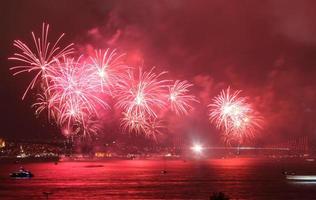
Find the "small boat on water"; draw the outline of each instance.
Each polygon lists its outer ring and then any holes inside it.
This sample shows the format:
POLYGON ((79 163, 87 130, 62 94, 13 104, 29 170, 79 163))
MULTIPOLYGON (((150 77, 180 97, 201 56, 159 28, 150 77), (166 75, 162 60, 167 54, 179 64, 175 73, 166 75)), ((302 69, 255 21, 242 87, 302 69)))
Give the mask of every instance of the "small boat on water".
POLYGON ((297 181, 316 181, 316 175, 286 175, 286 179, 288 180, 297 181))
POLYGON ((284 171, 283 173, 285 176, 287 180, 294 181, 316 181, 316 175, 299 175, 292 171, 284 171))
POLYGON ((10 172, 10 177, 15 178, 30 178, 34 176, 30 171, 26 170, 25 169, 21 167, 19 171, 11 173, 10 172))
POLYGON ((283 171, 282 173, 285 175, 296 175, 296 172, 292 171, 283 171))
POLYGON ((166 174, 168 172, 165 170, 161 170, 161 174, 166 174))

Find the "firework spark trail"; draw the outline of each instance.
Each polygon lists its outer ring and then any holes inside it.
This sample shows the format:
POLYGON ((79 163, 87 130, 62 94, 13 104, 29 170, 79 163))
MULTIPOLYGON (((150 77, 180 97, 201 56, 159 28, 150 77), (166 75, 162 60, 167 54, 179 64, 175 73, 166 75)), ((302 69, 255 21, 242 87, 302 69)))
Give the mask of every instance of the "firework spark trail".
POLYGON ((51 119, 52 118, 56 120, 58 115, 57 114, 57 110, 58 110, 56 106, 57 104, 56 98, 53 96, 48 95, 47 91, 42 93, 38 93, 36 98, 35 103, 32 104, 32 107, 35 108, 35 115, 38 116, 45 110, 47 110, 47 116, 49 122, 51 119))
POLYGON ((58 44, 62 38, 63 38, 64 34, 61 35, 53 45, 54 46, 50 47, 51 43, 48 41, 48 37, 49 25, 45 25, 44 22, 42 26, 42 31, 41 38, 36 38, 35 34, 32 31, 32 35, 36 50, 32 51, 26 44, 19 40, 14 40, 14 46, 21 50, 21 53, 16 53, 8 59, 19 61, 23 63, 23 64, 11 68, 9 69, 15 71, 13 75, 17 75, 21 73, 28 72, 36 71, 37 72, 35 76, 32 80, 23 94, 22 99, 24 99, 29 90, 34 88, 34 86, 37 81, 39 77, 44 78, 49 74, 55 70, 52 66, 56 60, 64 56, 70 55, 73 51, 73 43, 63 48, 59 48, 58 44))
POLYGON ((90 116, 85 119, 85 123, 81 123, 80 125, 82 126, 83 134, 83 136, 87 136, 96 135, 98 134, 101 128, 101 126, 98 119, 96 119, 90 116))
POLYGON ((190 104, 194 102, 199 102, 196 98, 195 96, 189 94, 189 88, 193 86, 193 84, 191 84, 187 81, 182 81, 176 80, 174 83, 174 84, 169 87, 169 95, 168 99, 170 102, 171 110, 175 112, 178 115, 187 115, 189 109, 193 109, 193 106, 190 104))
POLYGON ((231 93, 230 88, 225 89, 218 96, 213 99, 213 103, 209 104, 210 110, 210 114, 209 114, 211 122, 215 123, 218 129, 224 130, 223 136, 225 141, 229 143, 232 141, 236 141, 241 144, 245 139, 249 139, 254 137, 256 132, 261 129, 262 117, 253 110, 251 104, 247 103, 247 98, 243 97, 239 97, 240 91, 235 91, 231 93))
POLYGON ((37 94, 37 96, 36 100, 34 104, 32 104, 32 108, 33 106, 36 110, 35 109, 35 114, 38 116, 42 111, 46 109, 49 110, 49 100, 46 92, 43 94, 37 94))
POLYGON ((145 130, 144 129, 145 136, 149 137, 147 138, 152 138, 156 141, 157 141, 159 136, 163 135, 163 133, 166 127, 165 126, 162 120, 159 120, 161 119, 151 117, 151 118, 148 119, 148 123, 146 123, 145 130))
POLYGON ((66 124, 68 128, 69 128, 75 124, 78 123, 84 123, 84 118, 85 114, 83 110, 84 110, 83 105, 80 105, 80 102, 76 101, 78 99, 69 99, 63 103, 58 109, 59 112, 57 121, 60 126, 64 126, 66 124))
POLYGON ((62 126, 64 127, 61 127, 61 133, 68 138, 69 137, 73 136, 79 133, 81 128, 78 126, 74 126, 70 127, 66 126, 62 126))

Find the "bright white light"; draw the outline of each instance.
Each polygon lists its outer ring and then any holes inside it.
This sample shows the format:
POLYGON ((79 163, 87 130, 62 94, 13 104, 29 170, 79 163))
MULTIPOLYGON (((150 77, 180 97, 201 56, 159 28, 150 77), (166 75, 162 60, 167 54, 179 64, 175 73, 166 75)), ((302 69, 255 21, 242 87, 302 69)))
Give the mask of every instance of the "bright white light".
POLYGON ((199 144, 193 144, 195 145, 191 148, 194 152, 198 153, 201 153, 203 149, 203 147, 199 144))
POLYGON ((102 78, 106 77, 105 76, 105 72, 102 70, 99 71, 99 76, 102 78))
POLYGON ((289 180, 305 181, 316 181, 316 176, 314 175, 288 175, 285 177, 289 180))
POLYGON ((143 102, 143 95, 140 93, 138 93, 135 99, 136 106, 137 105, 141 105, 143 102))
POLYGON ((73 109, 71 109, 69 113, 70 113, 70 115, 74 116, 76 113, 77 112, 73 109))
POLYGON ((170 100, 172 101, 176 101, 176 99, 177 95, 173 93, 171 94, 170 95, 170 100))

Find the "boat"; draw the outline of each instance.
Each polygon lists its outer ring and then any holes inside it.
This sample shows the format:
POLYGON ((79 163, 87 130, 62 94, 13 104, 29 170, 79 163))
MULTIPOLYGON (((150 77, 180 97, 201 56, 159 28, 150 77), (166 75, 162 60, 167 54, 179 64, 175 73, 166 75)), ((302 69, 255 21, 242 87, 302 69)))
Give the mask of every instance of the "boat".
POLYGON ((165 170, 161 170, 161 174, 166 174, 168 172, 165 170))
POLYGON ((34 176, 30 171, 26 170, 25 169, 21 167, 19 171, 11 173, 10 172, 10 177, 15 178, 32 178, 34 176))
POLYGON ((297 181, 316 181, 316 175, 286 175, 286 179, 288 180, 297 181))
POLYGON ((296 172, 292 171, 283 171, 282 173, 285 175, 296 175, 296 172))
POLYGON ((211 195, 209 199, 212 200, 229 200, 230 198, 223 192, 214 192, 212 196, 211 195))

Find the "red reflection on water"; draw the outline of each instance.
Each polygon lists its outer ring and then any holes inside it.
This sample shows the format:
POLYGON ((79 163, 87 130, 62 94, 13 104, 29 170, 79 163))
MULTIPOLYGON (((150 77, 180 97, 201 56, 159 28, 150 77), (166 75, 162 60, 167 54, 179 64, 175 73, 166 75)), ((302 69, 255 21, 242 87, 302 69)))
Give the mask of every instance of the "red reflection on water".
POLYGON ((232 166, 245 165, 249 165, 251 163, 251 159, 247 158, 230 158, 226 159, 215 159, 211 161, 213 163, 218 165, 227 166, 232 166))
MULTIPOLYGON (((61 199, 65 200, 82 199, 92 199, 96 200, 107 199, 208 199, 213 192, 223 191, 233 199, 312 199, 315 195, 315 190, 311 190, 314 185, 306 185, 288 184, 281 173, 284 166, 289 168, 302 167, 300 162, 278 162, 274 160, 241 158, 231 158, 227 159, 193 160, 115 160, 100 162, 60 162, 57 166, 53 163, 30 163, 22 166, 36 174, 34 178, 26 180, 11 180, 8 175, 11 172, 19 169, 20 165, 14 164, 0 164, 0 198, 16 200, 19 199, 44 199, 43 192, 53 192, 48 199, 61 199), (165 169, 168 173, 162 174, 161 169, 165 169)), ((311 169, 315 169, 316 163, 311 163, 311 169)), ((309 169, 304 164, 305 170, 309 169)))

